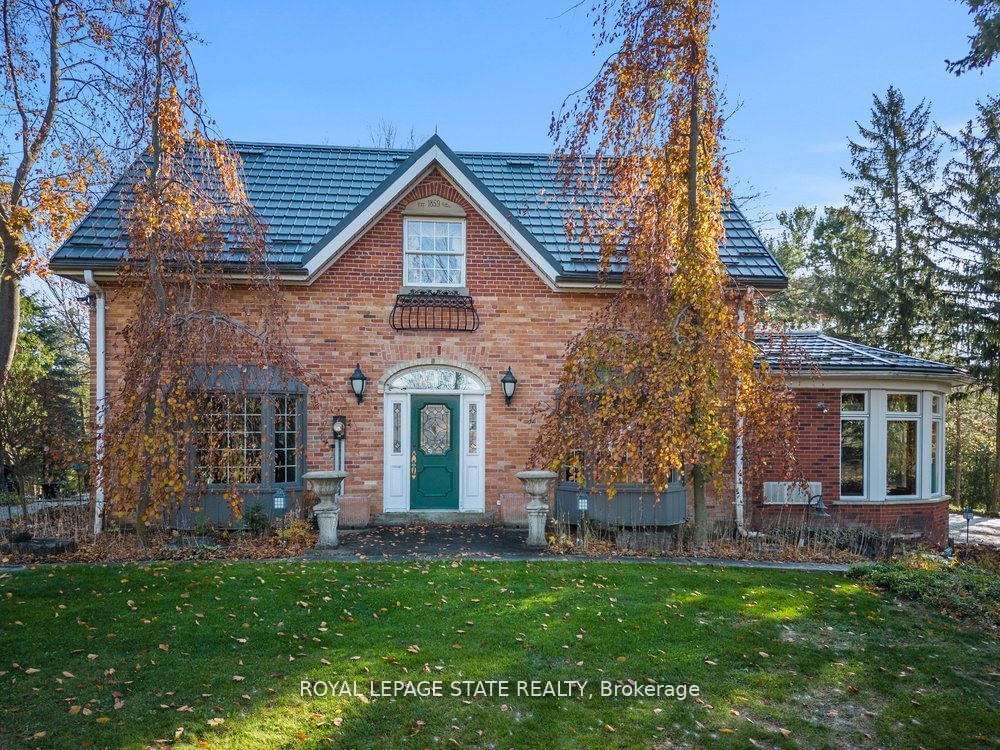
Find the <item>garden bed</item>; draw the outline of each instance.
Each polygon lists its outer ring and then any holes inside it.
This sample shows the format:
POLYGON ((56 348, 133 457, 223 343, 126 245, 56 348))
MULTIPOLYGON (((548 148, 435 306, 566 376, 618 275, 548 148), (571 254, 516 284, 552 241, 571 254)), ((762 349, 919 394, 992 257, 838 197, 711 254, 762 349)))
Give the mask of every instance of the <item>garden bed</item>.
POLYGON ((937 611, 944 611, 956 617, 994 628, 1000 628, 1000 568, 996 554, 984 551, 979 555, 986 563, 977 562, 975 555, 965 550, 965 562, 960 559, 949 561, 934 555, 914 555, 895 562, 866 564, 854 566, 849 575, 907 598, 919 601, 937 611))

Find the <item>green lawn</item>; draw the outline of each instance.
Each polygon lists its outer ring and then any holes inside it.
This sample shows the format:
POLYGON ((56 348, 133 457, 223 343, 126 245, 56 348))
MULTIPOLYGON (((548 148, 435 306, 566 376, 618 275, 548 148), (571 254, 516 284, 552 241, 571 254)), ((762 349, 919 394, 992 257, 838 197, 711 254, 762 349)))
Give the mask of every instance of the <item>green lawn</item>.
POLYGON ((423 748, 852 747, 1000 747, 1000 649, 990 632, 960 626, 915 604, 900 603, 851 579, 825 574, 650 565, 437 562, 402 564, 161 564, 133 567, 50 567, 0 576, 0 747, 423 748), (451 681, 476 680, 517 680, 587 680, 590 696, 565 698, 499 697, 388 698, 300 697, 300 681, 356 681, 364 691, 373 680, 441 680, 448 693, 451 681), (600 697, 598 680, 633 680, 643 684, 697 683, 700 699, 600 697))

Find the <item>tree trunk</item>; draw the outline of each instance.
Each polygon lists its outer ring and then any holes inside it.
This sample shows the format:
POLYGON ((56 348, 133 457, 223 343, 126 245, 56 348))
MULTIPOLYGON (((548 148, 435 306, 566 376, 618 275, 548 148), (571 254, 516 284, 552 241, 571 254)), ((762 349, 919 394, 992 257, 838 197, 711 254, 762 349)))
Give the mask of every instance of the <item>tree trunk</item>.
POLYGON ((992 514, 1000 513, 1000 381, 995 386, 995 391, 994 395, 996 399, 994 452, 993 463, 993 482, 988 510, 992 514))
POLYGON ((16 348, 16 344, 19 325, 20 311, 21 283, 20 275, 15 265, 18 254, 16 244, 4 240, 2 263, 0 267, 0 388, 11 368, 16 348))
MULTIPOLYGON (((693 72, 690 83, 690 103, 689 120, 690 126, 688 164, 688 241, 692 246, 693 252, 696 239, 697 219, 698 172, 697 163, 699 140, 699 80, 697 74, 693 72)), ((706 479, 700 465, 695 465, 692 472, 695 510, 695 543, 697 547, 704 547, 708 540, 708 525, 706 491, 706 479)), ((693 70, 697 71, 698 57, 697 44, 692 43, 691 48, 692 64, 693 70)))

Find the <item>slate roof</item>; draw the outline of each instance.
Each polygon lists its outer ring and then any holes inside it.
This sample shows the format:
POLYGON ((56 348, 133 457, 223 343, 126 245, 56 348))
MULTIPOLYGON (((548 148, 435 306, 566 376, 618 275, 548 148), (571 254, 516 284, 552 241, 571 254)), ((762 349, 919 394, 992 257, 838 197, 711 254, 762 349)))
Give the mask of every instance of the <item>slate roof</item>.
MULTIPOLYGON (((436 135, 416 151, 406 150, 239 142, 233 144, 243 159, 246 187, 253 204, 269 229, 270 261, 284 271, 299 268, 334 229, 359 208, 380 186, 384 188, 409 160, 432 144, 452 154, 436 135)), ((584 248, 566 238, 564 228, 569 201, 555 186, 556 165, 548 155, 458 152, 454 154, 488 196, 492 196, 537 242, 564 279, 595 277, 598 271, 596 248, 584 248)), ((55 271, 115 266, 126 248, 118 226, 123 181, 110 190, 51 259, 55 271)), ((731 276, 742 282, 768 288, 783 288, 787 282, 785 274, 738 208, 733 206, 725 213, 726 243, 720 254, 731 276)))
POLYGON ((818 331, 787 331, 787 343, 782 350, 783 344, 774 338, 758 338, 758 342, 767 358, 775 364, 782 359, 797 366, 818 368, 822 371, 908 373, 926 375, 938 374, 952 378, 961 378, 963 373, 952 365, 911 356, 835 338, 818 331))

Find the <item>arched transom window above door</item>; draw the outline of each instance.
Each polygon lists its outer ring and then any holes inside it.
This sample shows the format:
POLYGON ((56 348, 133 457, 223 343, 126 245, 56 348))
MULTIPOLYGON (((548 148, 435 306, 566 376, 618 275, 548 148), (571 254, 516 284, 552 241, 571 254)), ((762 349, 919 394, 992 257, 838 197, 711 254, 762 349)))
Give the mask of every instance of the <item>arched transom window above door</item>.
POLYGON ((475 375, 469 372, 449 367, 435 366, 410 368, 394 375, 387 380, 385 391, 453 391, 473 393, 485 393, 484 383, 475 375))

